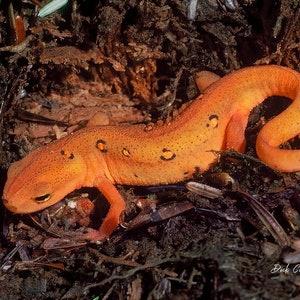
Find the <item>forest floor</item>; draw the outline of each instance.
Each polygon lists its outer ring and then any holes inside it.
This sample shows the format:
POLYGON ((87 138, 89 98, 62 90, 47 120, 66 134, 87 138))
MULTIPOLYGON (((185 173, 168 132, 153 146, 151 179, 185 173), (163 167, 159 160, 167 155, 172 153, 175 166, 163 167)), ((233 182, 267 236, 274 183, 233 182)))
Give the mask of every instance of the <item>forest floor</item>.
MULTIPOLYGON (((143 187, 117 186, 128 202, 123 218, 130 228, 118 227, 109 240, 100 243, 78 242, 76 232, 82 225, 97 228, 109 205, 95 189, 77 190, 55 206, 30 215, 15 215, 1 206, 1 220, 0 257, 2 264, 0 280, 0 299, 237 299, 300 299, 298 258, 299 214, 299 173, 277 173, 255 159, 255 138, 263 123, 288 105, 287 99, 272 97, 251 114, 246 134, 247 144, 245 155, 229 152, 224 152, 216 166, 194 180, 222 189, 217 199, 209 199, 187 190, 184 183, 168 186, 143 187), (87 201, 96 207, 92 216, 81 210, 87 201), (154 210, 162 217, 158 223, 151 218, 154 210), (83 206, 73 208, 69 205, 74 199, 83 206), (222 173, 222 182, 216 177, 215 172, 222 173)), ((1 191, 3 191, 9 165, 25 156, 34 149, 81 128, 97 113, 97 124, 131 124, 155 122, 172 118, 183 104, 200 94, 193 79, 197 71, 210 70, 221 76, 247 66, 266 64, 283 65, 299 71, 300 29, 300 1, 234 1, 204 0, 193 9, 195 1, 171 0, 149 1, 97 1, 75 0, 69 2, 56 12, 42 18, 34 16, 34 4, 29 1, 5 1, 0 9, 0 33, 1 149, 1 191), (20 27, 22 21, 25 27, 25 40, 20 27)), ((290 143, 291 147, 300 143, 296 140, 290 143)))

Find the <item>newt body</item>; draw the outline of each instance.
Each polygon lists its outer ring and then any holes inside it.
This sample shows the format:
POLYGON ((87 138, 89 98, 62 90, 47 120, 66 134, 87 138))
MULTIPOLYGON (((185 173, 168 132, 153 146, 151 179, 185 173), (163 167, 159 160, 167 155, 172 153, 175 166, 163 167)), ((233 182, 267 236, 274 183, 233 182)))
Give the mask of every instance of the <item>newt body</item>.
MULTIPOLYGON (((115 187, 114 184, 141 185, 170 184, 190 178, 192 174, 205 172, 216 160, 216 156, 210 150, 220 150, 232 148, 242 152, 245 146, 244 132, 252 109, 268 97, 276 95, 290 98, 294 101, 287 109, 266 124, 258 135, 256 147, 260 159, 277 170, 290 172, 300 170, 300 150, 281 150, 277 146, 300 133, 300 74, 288 68, 277 66, 257 66, 242 69, 232 73, 213 83, 178 116, 170 123, 162 125, 100 126, 82 129, 75 133, 45 146, 38 148, 23 159, 12 164, 8 172, 8 178, 4 189, 3 200, 6 207, 13 212, 23 214, 41 210, 57 202, 74 190, 83 187, 97 187, 110 203, 110 209, 98 232, 90 230, 87 236, 90 239, 98 240, 109 236, 118 224, 120 214, 125 208, 124 200, 115 187)), ((202 77, 209 76, 208 73, 203 72, 202 77)))

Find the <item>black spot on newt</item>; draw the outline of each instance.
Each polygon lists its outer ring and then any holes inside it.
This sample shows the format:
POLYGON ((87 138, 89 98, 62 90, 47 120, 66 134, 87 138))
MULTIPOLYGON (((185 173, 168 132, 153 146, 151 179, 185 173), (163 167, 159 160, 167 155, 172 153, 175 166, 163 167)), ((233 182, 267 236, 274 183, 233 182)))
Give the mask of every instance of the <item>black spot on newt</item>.
POLYGON ((122 154, 127 157, 130 157, 130 151, 128 149, 124 148, 122 150, 122 154))
POLYGON ((153 131, 154 128, 152 124, 148 124, 144 127, 143 131, 144 129, 144 132, 148 132, 153 131))
POLYGON ((102 152, 105 153, 108 151, 107 148, 106 142, 104 140, 100 139, 96 142, 96 148, 102 152))
POLYGON ((187 178, 196 177, 200 175, 200 167, 198 166, 196 166, 190 170, 184 172, 184 177, 187 178))
POLYGON ((69 159, 74 159, 74 157, 75 157, 73 153, 69 151, 61 150, 61 154, 64 156, 65 156, 69 159))
POLYGON ((219 119, 218 115, 214 114, 209 116, 209 121, 206 126, 208 127, 217 128, 218 126, 219 119))
POLYGON ((162 155, 160 157, 161 160, 168 161, 172 160, 176 157, 176 153, 175 155, 171 150, 164 148, 162 150, 162 155))

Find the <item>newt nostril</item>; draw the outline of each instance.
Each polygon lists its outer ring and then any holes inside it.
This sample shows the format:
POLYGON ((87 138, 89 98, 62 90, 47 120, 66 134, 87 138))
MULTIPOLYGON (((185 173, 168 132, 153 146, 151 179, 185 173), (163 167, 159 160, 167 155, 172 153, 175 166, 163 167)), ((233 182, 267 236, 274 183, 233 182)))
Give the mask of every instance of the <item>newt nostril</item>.
POLYGON ((8 200, 4 199, 2 200, 5 207, 10 211, 14 213, 16 213, 18 210, 16 206, 12 205, 11 204, 8 200))

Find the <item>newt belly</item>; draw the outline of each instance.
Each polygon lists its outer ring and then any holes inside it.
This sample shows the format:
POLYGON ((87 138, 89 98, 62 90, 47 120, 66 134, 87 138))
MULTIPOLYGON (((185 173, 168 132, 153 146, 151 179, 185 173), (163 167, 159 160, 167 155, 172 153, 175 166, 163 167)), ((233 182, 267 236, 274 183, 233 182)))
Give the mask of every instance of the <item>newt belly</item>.
MULTIPOLYGON (((98 231, 90 231, 86 238, 98 240, 109 236, 119 223, 120 214, 125 208, 124 200, 115 187, 115 184, 140 185, 170 184, 187 179, 193 174, 205 172, 216 160, 216 156, 210 150, 234 149, 243 152, 245 145, 244 131, 248 121, 248 116, 253 108, 270 96, 284 96, 294 100, 287 109, 267 123, 259 133, 256 145, 257 154, 262 161, 279 171, 290 172, 300 170, 300 150, 283 150, 278 148, 279 145, 300 133, 300 74, 286 67, 274 66, 255 66, 236 71, 213 83, 178 116, 172 122, 161 125, 103 126, 86 128, 50 144, 37 149, 21 160, 12 164, 8 172, 8 177, 3 194, 4 205, 12 212, 22 214, 36 212, 56 203, 71 192, 82 187, 97 187, 110 203, 110 210, 98 231)), ((206 71, 199 74, 205 79, 210 76, 206 71)))

